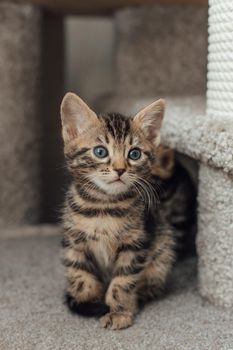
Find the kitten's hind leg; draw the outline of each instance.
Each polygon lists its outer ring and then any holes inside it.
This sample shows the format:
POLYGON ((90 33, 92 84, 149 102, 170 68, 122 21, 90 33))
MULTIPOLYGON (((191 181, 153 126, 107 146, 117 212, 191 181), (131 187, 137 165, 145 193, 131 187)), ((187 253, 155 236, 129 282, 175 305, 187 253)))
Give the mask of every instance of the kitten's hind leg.
POLYGON ((167 232, 158 235, 149 253, 148 264, 144 269, 141 275, 137 290, 138 298, 139 302, 143 303, 145 302, 161 296, 163 293, 166 282, 168 276, 171 271, 173 264, 175 260, 174 240, 172 234, 172 232, 168 230, 167 232))
POLYGON ((76 269, 73 267, 69 267, 67 270, 67 279, 68 283, 65 301, 71 312, 79 314, 83 316, 101 316, 105 314, 109 309, 107 305, 103 302, 104 292, 104 288, 101 282, 97 280, 95 276, 90 273, 83 270, 76 269))
POLYGON ((67 292, 65 296, 65 302, 69 308, 72 313, 78 314, 82 316, 93 317, 98 317, 102 316, 108 312, 109 311, 109 307, 102 301, 96 301, 78 302, 72 295, 67 292))
POLYGON ((150 284, 148 283, 141 284, 137 291, 139 307, 144 306, 145 303, 152 301, 164 295, 164 291, 165 289, 164 284, 156 284, 156 282, 155 280, 153 284, 152 280, 150 284))

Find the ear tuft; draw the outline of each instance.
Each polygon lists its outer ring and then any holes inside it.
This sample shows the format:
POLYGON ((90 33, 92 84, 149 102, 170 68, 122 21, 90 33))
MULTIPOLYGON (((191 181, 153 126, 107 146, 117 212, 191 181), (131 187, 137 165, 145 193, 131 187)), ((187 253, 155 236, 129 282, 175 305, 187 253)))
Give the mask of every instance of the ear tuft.
POLYGON ((164 114, 165 106, 165 100, 163 99, 159 99, 143 109, 137 113, 133 120, 137 127, 141 128, 145 134, 148 139, 157 147, 160 141, 160 131, 164 114))
POLYGON ((73 93, 69 92, 64 96, 61 105, 61 111, 62 129, 62 133, 65 144, 66 143, 77 137, 88 129, 91 125, 95 123, 98 119, 96 115, 87 105, 80 97, 73 93))

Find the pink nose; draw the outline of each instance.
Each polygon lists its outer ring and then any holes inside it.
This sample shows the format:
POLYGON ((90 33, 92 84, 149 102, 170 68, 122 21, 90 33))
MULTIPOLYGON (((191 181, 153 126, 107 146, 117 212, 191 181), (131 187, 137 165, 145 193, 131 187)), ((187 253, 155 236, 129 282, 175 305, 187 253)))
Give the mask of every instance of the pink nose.
POLYGON ((124 173, 126 169, 122 168, 118 168, 120 169, 114 169, 117 173, 119 177, 124 173))

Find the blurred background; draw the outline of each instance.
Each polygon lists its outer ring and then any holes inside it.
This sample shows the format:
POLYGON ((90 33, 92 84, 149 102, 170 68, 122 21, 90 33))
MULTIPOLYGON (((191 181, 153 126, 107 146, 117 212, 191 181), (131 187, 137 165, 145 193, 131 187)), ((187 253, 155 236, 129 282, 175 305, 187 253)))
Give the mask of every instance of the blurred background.
POLYGON ((97 96, 107 93, 113 90, 114 78, 113 66, 115 40, 114 31, 114 21, 112 17, 74 17, 67 17, 64 23, 65 31, 65 59, 66 63, 65 68, 65 89, 78 92, 87 102, 93 104, 97 96))

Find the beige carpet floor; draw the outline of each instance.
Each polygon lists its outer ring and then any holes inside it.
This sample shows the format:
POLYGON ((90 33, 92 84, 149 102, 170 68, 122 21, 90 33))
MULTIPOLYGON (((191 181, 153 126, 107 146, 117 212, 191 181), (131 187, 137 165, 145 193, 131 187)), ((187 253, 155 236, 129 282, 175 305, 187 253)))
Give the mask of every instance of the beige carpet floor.
POLYGON ((64 284, 63 269, 60 263, 59 250, 60 236, 55 234, 36 236, 27 234, 20 238, 14 238, 1 238, 0 243, 0 350, 7 350, 108 350, 125 350, 129 349, 140 350, 150 349, 161 350, 233 350, 233 311, 216 308, 201 299, 197 293, 196 262, 192 260, 184 262, 176 268, 173 274, 169 293, 162 299, 146 306, 139 314, 133 326, 127 330, 119 331, 110 331, 101 329, 97 319, 87 319, 71 315, 62 302, 64 284))

